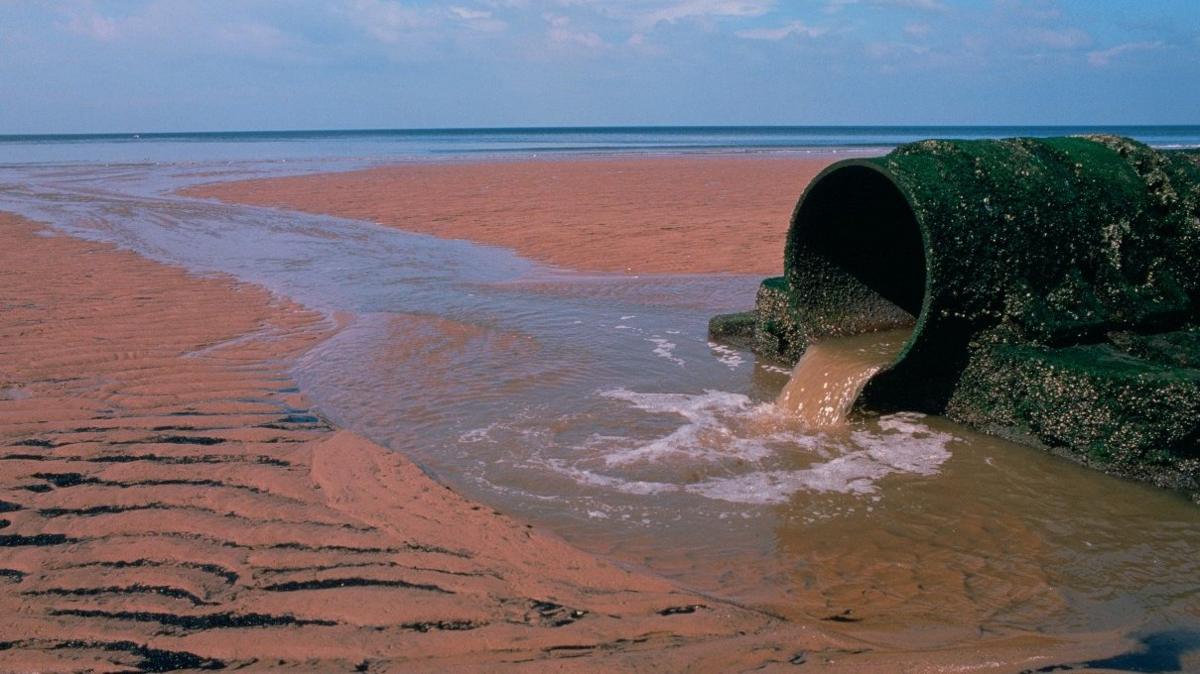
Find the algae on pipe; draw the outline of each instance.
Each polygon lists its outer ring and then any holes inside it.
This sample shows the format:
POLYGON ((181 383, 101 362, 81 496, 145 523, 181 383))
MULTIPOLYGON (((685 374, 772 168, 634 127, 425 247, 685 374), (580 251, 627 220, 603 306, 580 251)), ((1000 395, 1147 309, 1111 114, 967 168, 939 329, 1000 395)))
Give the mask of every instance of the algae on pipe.
POLYGON ((787 240, 784 276, 763 281, 753 314, 714 318, 713 335, 739 338, 760 354, 792 365, 812 340, 891 328, 915 321, 914 334, 895 361, 866 386, 861 403, 882 410, 907 409, 946 414, 980 429, 1052 449, 1099 468, 1200 494, 1200 157, 1195 153, 1158 151, 1123 137, 1093 136, 985 141, 932 140, 901 146, 884 157, 846 160, 830 166, 810 184, 796 206, 787 240))

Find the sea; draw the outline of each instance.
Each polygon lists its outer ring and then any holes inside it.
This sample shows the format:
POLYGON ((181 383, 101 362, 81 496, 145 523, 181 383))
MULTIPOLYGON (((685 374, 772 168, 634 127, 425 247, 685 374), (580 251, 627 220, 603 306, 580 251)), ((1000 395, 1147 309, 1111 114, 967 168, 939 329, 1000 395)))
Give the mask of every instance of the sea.
POLYGON ((100 161, 107 162, 160 162, 273 159, 277 160, 384 159, 392 161, 478 155, 518 155, 634 153, 807 153, 824 154, 882 149, 926 138, 986 139, 1008 137, 1040 137, 1085 134, 1112 134, 1130 137, 1162 149, 1200 148, 1200 125, 1172 126, 1096 126, 776 126, 590 127, 330 130, 9 135, 0 135, 0 164, 21 163, 100 161))

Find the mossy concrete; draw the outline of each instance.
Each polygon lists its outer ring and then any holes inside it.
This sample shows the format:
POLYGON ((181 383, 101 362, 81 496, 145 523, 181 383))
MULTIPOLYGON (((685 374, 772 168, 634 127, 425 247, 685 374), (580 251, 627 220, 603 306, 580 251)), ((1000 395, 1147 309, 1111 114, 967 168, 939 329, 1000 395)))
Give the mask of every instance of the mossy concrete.
POLYGON ((1110 136, 984 141, 931 140, 902 146, 882 157, 841 161, 823 171, 805 191, 794 212, 785 252, 785 275, 762 283, 753 314, 736 320, 742 342, 764 356, 793 365, 812 340, 912 324, 914 334, 896 361, 867 386, 862 401, 876 410, 909 409, 945 414, 981 429, 1044 446, 1099 468, 1200 494, 1200 310, 1200 152, 1160 152, 1132 140, 1110 136))

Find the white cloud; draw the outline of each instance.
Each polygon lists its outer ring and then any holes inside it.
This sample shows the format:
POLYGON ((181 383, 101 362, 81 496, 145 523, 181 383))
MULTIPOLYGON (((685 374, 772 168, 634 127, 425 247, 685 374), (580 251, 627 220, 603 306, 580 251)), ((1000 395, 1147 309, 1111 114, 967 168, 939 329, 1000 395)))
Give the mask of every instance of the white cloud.
POLYGON ((548 14, 543 17, 549 25, 547 32, 547 37, 551 42, 562 45, 574 45, 581 46, 591 49, 596 49, 606 46, 604 41, 596 32, 573 29, 570 18, 565 16, 548 14))
POLYGON ((460 23, 474 30, 484 32, 498 32, 506 30, 508 25, 505 21, 495 18, 492 11, 474 9, 458 6, 452 6, 448 8, 449 15, 460 23))
POLYGON ((905 35, 911 38, 918 39, 928 37, 932 32, 932 28, 928 23, 916 22, 909 22, 902 28, 905 35))
POLYGON ((905 55, 924 55, 929 54, 931 50, 928 46, 896 42, 873 42, 865 45, 865 53, 872 58, 879 60, 892 60, 905 55))
POLYGON ((295 59, 303 52, 295 38, 273 25, 243 14, 206 11, 203 5, 158 0, 144 3, 133 11, 118 16, 99 11, 93 2, 80 2, 65 4, 63 10, 65 21, 59 25, 61 29, 105 43, 144 49, 164 47, 175 52, 212 52, 253 54, 275 58, 295 59))
POLYGON ((736 36, 748 39, 778 41, 794 35, 813 38, 821 36, 828 32, 826 28, 812 27, 800 21, 794 21, 777 28, 769 28, 749 29, 738 31, 736 36))
POLYGON ((943 12, 949 8, 940 0, 828 0, 825 6, 825 13, 837 13, 850 6, 857 5, 877 7, 891 7, 929 12, 943 12))
POLYGON ((634 24, 640 30, 650 29, 661 23, 673 23, 688 19, 710 17, 746 17, 761 16, 769 11, 773 2, 769 0, 675 0, 657 7, 634 12, 634 24))
POLYGON ((489 19, 493 16, 491 11, 477 10, 456 6, 452 6, 448 9, 452 15, 459 19, 469 21, 474 20, 489 19))
POLYGON ((256 50, 263 51, 269 51, 284 48, 290 38, 276 27, 264 23, 251 21, 233 24, 227 24, 216 27, 215 32, 215 37, 228 45, 236 45, 244 48, 251 47, 256 50))
POLYGON ((1152 42, 1135 42, 1125 43, 1111 47, 1107 49, 1094 51, 1087 53, 1088 61, 1091 65, 1099 67, 1106 66, 1113 60, 1125 54, 1133 52, 1154 50, 1164 47, 1163 41, 1154 41, 1152 42))
POLYGON ((94 13, 90 14, 78 13, 72 13, 64 27, 71 32, 89 37, 98 41, 109 42, 113 41, 120 37, 123 31, 120 23, 116 20, 94 13))
POLYGON ((1075 28, 1067 28, 1062 30, 1039 29, 1028 30, 1023 33, 1022 38, 1026 43, 1058 50, 1070 50, 1086 48, 1093 43, 1092 36, 1085 31, 1075 28))
POLYGON ((381 42, 392 44, 400 42, 413 33, 429 28, 434 22, 428 13, 391 0, 351 0, 345 4, 345 10, 350 22, 366 32, 370 36, 381 42))

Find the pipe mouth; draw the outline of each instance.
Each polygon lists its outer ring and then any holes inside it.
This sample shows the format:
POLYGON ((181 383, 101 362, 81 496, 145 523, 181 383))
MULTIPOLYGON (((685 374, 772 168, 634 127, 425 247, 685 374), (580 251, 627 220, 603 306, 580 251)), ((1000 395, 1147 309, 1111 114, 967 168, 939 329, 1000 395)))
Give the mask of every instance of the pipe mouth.
POLYGON ((798 203, 793 219, 789 266, 811 263, 814 258, 839 271, 840 282, 859 286, 850 290, 876 296, 911 316, 914 325, 922 312, 927 292, 927 273, 924 236, 909 200, 891 178, 876 166, 851 160, 837 164, 815 179, 798 203))

